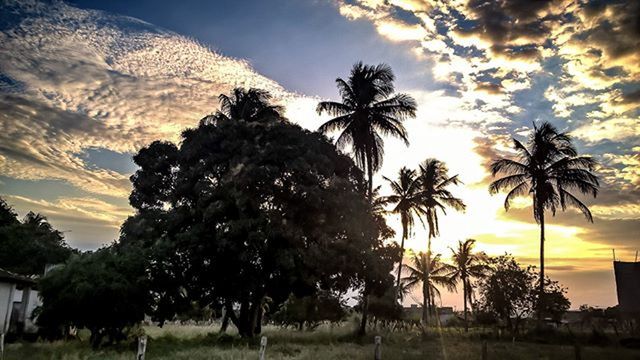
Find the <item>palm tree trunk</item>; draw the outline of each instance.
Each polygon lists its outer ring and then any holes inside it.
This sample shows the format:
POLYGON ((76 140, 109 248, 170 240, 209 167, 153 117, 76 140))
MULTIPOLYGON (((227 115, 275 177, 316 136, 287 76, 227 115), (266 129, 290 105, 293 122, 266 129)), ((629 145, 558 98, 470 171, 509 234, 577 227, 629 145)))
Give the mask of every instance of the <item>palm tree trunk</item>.
POLYGON ((468 293, 466 277, 462 279, 463 285, 463 293, 464 301, 463 299, 464 307, 464 316, 465 328, 465 332, 468 332, 468 317, 467 298, 467 291, 468 293))
POLYGON ((407 231, 405 227, 403 227, 403 232, 401 242, 401 256, 399 262, 398 272, 397 274, 396 289, 398 298, 402 297, 401 296, 401 290, 400 286, 401 274, 403 262, 404 252, 404 248, 405 240, 407 236, 406 233, 407 231))
POLYGON ((428 297, 424 300, 427 307, 427 313, 426 311, 427 316, 423 319, 426 325, 430 325, 431 303, 430 288, 429 283, 430 285, 430 275, 431 251, 431 235, 429 235, 428 240, 427 254, 428 254, 427 258, 425 278, 424 281, 427 285, 427 289, 426 290, 428 297))
POLYGON ((543 319, 543 308, 544 286, 545 273, 544 268, 544 252, 545 232, 544 213, 544 209, 539 210, 540 218, 540 230, 541 228, 540 237, 540 272, 539 287, 538 310, 538 327, 541 327, 543 319))
POLYGON ((424 325, 428 325, 429 315, 428 313, 429 309, 430 297, 430 293, 429 289, 428 282, 423 282, 423 303, 422 320, 424 325))
MULTIPOLYGON (((366 327, 368 319, 368 314, 369 296, 368 291, 366 283, 363 291, 362 312, 362 317, 360 326, 358 334, 362 336, 366 334, 366 327)), ((372 161, 371 156, 369 151, 367 154, 367 162, 368 184, 368 193, 367 195, 369 203, 372 204, 373 202, 373 187, 372 182, 373 174, 372 161)))

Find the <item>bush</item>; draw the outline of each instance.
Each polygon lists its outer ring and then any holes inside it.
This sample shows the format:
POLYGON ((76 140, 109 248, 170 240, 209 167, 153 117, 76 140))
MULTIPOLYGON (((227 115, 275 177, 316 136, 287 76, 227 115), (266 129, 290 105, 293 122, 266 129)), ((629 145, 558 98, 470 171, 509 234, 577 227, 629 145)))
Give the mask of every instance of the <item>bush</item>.
POLYGON ((117 250, 108 246, 95 252, 74 256, 68 263, 53 270, 40 280, 39 286, 44 305, 38 309, 38 323, 47 337, 56 337, 64 334, 69 327, 86 328, 91 331, 91 345, 98 348, 106 338, 110 344, 126 339, 126 328, 131 327, 143 320, 150 301, 146 281, 145 264, 140 255, 132 248, 117 250))

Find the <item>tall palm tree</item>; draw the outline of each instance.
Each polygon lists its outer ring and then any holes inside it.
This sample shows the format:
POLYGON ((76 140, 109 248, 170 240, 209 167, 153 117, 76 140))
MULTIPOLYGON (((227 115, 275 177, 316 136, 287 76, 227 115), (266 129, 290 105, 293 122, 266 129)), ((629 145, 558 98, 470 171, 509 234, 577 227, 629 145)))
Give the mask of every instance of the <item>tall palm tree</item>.
MULTIPOLYGON (((415 117, 417 106, 413 98, 405 94, 394 94, 395 89, 393 83, 395 77, 390 67, 384 63, 374 66, 368 65, 358 62, 353 67, 348 79, 337 78, 336 82, 341 98, 341 102, 327 101, 319 103, 316 110, 319 114, 326 113, 334 118, 320 125, 319 132, 326 133, 337 131, 341 131, 336 143, 337 147, 344 148, 350 145, 356 164, 367 174, 368 186, 367 194, 369 202, 373 202, 373 175, 381 166, 384 152, 382 136, 393 136, 401 139, 408 145, 407 133, 402 123, 406 118, 415 117)), ((364 335, 367 321, 367 301, 366 296, 363 302, 362 318, 359 332, 364 335)))
POLYGON ((218 98, 220 103, 220 110, 213 114, 202 119, 201 122, 208 123, 223 120, 243 120, 249 122, 266 122, 285 119, 282 114, 284 109, 280 106, 271 104, 272 97, 269 92, 260 89, 252 88, 248 89, 240 88, 234 88, 230 95, 220 94, 218 98))
POLYGON ((403 288, 410 290, 422 284, 423 305, 423 311, 422 318, 423 322, 427 323, 429 315, 428 314, 435 304, 435 299, 440 297, 440 292, 437 286, 442 286, 451 291, 455 291, 455 280, 448 275, 453 271, 452 266, 441 261, 441 255, 437 254, 431 257, 431 251, 414 253, 411 261, 411 265, 403 265, 409 274, 403 278, 403 288))
POLYGON ((407 133, 402 123, 406 118, 415 117, 417 106, 413 98, 405 94, 394 94, 395 89, 393 83, 395 77, 390 67, 384 63, 374 66, 368 65, 358 62, 353 67, 347 81, 341 78, 335 79, 341 98, 341 102, 328 101, 320 102, 317 107, 318 114, 327 113, 334 118, 321 125, 319 130, 324 133, 336 131, 341 131, 336 143, 337 147, 344 148, 350 146, 357 165, 367 174, 368 184, 368 196, 371 200, 373 189, 372 176, 381 166, 384 152, 382 136, 391 136, 399 138, 408 145, 407 133))
POLYGON ((384 198, 387 203, 394 204, 392 212, 400 215, 401 224, 402 226, 401 251, 402 255, 399 262, 396 285, 399 292, 400 285, 402 265, 404 254, 404 247, 405 241, 408 237, 414 225, 414 217, 419 215, 419 210, 421 205, 419 196, 420 188, 420 183, 415 171, 403 166, 399 171, 397 180, 392 180, 384 177, 389 183, 393 194, 384 198))
MULTIPOLYGON (((599 182, 597 177, 593 172, 597 163, 590 156, 579 156, 570 136, 566 133, 560 132, 552 125, 544 121, 538 128, 534 123, 534 128, 525 145, 513 138, 514 148, 517 153, 513 159, 504 158, 494 161, 491 166, 491 172, 494 177, 499 174, 504 175, 490 184, 489 190, 492 195, 504 190, 509 190, 504 203, 504 208, 508 211, 514 198, 527 195, 531 196, 533 204, 533 217, 540 226, 540 257, 539 306, 544 295, 544 253, 545 231, 545 211, 550 211, 553 217, 558 209, 564 211, 568 205, 573 206, 580 210, 589 222, 593 222, 593 217, 587 206, 569 191, 576 191, 596 197, 599 189, 599 182)), ((542 319, 541 307, 537 313, 539 324, 542 319)))
MULTIPOLYGON (((421 204, 420 210, 421 214, 426 220, 428 227, 428 233, 427 252, 431 252, 431 239, 439 234, 439 229, 438 212, 441 211, 445 216, 447 206, 455 210, 460 211, 466 210, 466 206, 461 199, 454 197, 452 193, 446 188, 450 185, 456 185, 460 183, 457 175, 449 177, 448 173, 448 169, 444 163, 436 159, 426 159, 420 166, 420 171, 419 178, 421 190, 419 195, 421 204)), ((428 316, 425 322, 429 323, 428 316)))
POLYGON ((468 304, 472 304, 472 298, 473 290, 471 280, 475 278, 479 278, 485 275, 489 268, 487 264, 487 256, 483 253, 474 253, 473 250, 475 243, 475 239, 468 239, 465 241, 459 241, 457 249, 452 249, 453 272, 449 275, 457 282, 458 280, 462 282, 463 290, 464 315, 465 325, 465 331, 468 332, 468 304))
POLYGON ((430 251, 431 247, 431 239, 439 235, 439 231, 438 210, 446 216, 446 208, 449 207, 458 211, 463 211, 467 208, 462 200, 453 196, 453 194, 446 188, 450 185, 456 185, 461 183, 457 175, 449 177, 447 168, 444 162, 431 158, 424 161, 420 166, 420 173, 419 177, 421 188, 420 195, 422 207, 421 212, 427 221, 428 229, 428 242, 427 250, 430 251))

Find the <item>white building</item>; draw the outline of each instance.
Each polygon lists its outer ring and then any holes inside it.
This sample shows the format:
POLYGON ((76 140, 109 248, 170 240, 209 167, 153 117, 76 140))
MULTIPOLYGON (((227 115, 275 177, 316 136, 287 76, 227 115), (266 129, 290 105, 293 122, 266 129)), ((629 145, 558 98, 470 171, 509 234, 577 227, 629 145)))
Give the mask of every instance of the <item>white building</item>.
POLYGON ((33 289, 35 285, 35 281, 29 278, 18 275, 0 268, 0 334, 6 334, 10 331, 18 333, 31 332, 38 331, 31 318, 32 311, 39 305, 39 301, 37 291, 33 289))

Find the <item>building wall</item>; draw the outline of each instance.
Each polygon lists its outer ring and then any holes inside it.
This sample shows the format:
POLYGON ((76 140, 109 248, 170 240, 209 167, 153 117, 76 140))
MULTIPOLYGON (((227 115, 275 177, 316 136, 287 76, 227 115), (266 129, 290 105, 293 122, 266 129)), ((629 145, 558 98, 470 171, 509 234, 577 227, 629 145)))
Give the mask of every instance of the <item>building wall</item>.
POLYGON ((0 333, 7 333, 11 316, 11 312, 13 307, 13 297, 15 289, 15 284, 12 283, 0 282, 0 333))

